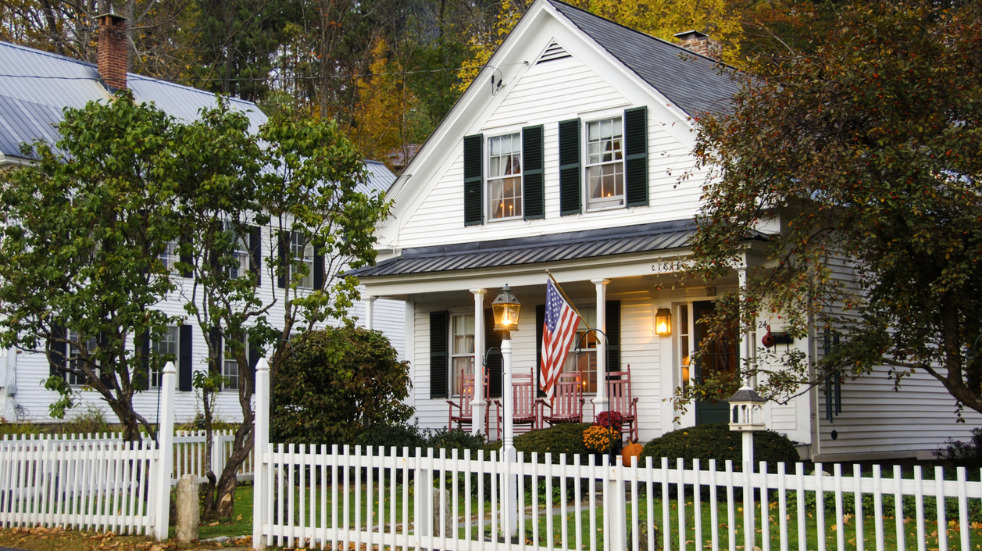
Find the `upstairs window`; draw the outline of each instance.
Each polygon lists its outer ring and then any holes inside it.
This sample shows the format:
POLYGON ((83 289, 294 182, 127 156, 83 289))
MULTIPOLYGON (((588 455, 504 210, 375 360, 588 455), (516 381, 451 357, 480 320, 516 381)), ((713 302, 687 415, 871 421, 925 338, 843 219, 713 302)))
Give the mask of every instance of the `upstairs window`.
POLYGON ((587 209, 592 210, 624 206, 624 147, 622 117, 587 122, 586 129, 586 165, 587 209))
MULTIPOLYGON (((70 371, 67 375, 67 382, 72 386, 82 386, 88 383, 87 378, 83 372, 85 364, 85 357, 91 358, 99 346, 96 338, 92 337, 87 339, 75 331, 69 330, 67 333, 67 339, 69 343, 68 358, 68 367, 70 371), (84 355, 81 347, 84 346, 84 355)), ((94 371, 97 377, 99 376, 99 371, 98 367, 94 367, 94 371)))
POLYGON ((160 369, 152 369, 149 375, 149 388, 155 389, 160 387, 161 377, 161 370, 167 361, 177 361, 180 348, 179 345, 179 328, 175 326, 168 326, 166 332, 161 336, 160 340, 155 341, 152 345, 160 361, 160 369))
POLYGON ((523 216, 522 188, 521 137, 519 132, 503 136, 493 137, 488 140, 488 195, 490 200, 489 211, 490 220, 506 219, 523 216))
POLYGON ((161 253, 159 257, 161 261, 169 272, 177 274, 179 272, 177 264, 180 260, 179 247, 178 241, 175 240, 167 242, 164 249, 161 253))
POLYGON ((291 232, 290 237, 290 250, 292 261, 290 264, 290 281, 297 281, 299 288, 309 289, 313 288, 314 272, 314 248, 312 243, 307 240, 302 232, 291 232))

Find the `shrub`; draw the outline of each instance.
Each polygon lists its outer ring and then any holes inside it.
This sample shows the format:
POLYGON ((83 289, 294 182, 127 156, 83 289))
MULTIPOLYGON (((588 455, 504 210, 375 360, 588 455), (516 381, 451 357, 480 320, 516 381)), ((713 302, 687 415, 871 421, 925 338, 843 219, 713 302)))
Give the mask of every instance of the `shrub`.
POLYGON ((101 410, 95 406, 90 405, 85 410, 78 413, 69 420, 63 427, 63 432, 67 434, 92 434, 92 435, 112 432, 115 429, 110 424, 101 410))
POLYGON ((425 443, 426 447, 434 448, 435 450, 444 449, 448 450, 446 456, 451 457, 451 450, 460 450, 458 457, 463 457, 463 450, 472 450, 471 458, 478 457, 476 452, 481 451, 485 443, 483 435, 473 435, 466 431, 458 429, 439 429, 428 433, 425 443))
POLYGON ((384 454, 388 454, 392 447, 397 448, 397 454, 401 454, 403 447, 408 447, 410 451, 410 456, 415 456, 416 447, 426 447, 426 439, 424 435, 416 425, 402 424, 385 425, 379 424, 371 427, 356 437, 354 444, 362 446, 372 446, 376 448, 383 448, 384 454))
POLYGON ((935 456, 941 461, 946 469, 953 469, 957 467, 964 467, 973 474, 977 476, 980 469, 982 469, 982 428, 976 428, 972 430, 972 435, 967 442, 957 441, 949 439, 946 446, 936 451, 935 456))
POLYGON ((560 424, 549 428, 531 431, 515 438, 515 446, 517 450, 523 452, 527 455, 533 453, 539 453, 540 461, 544 461, 544 456, 547 452, 552 454, 552 463, 559 464, 559 454, 565 453, 571 462, 574 455, 582 455, 584 464, 591 453, 586 447, 583 440, 583 433, 592 425, 585 423, 578 423, 574 424, 560 424))
POLYGON ((397 352, 380 332, 357 328, 341 327, 307 332, 290 341, 291 354, 279 367, 272 380, 271 437, 274 442, 291 442, 307 444, 352 444, 361 433, 376 425, 396 425, 410 419, 414 410, 402 402, 408 396, 410 385, 409 364, 398 360, 397 352))
MULTIPOLYGON (((723 469, 723 461, 733 460, 735 470, 742 469, 742 434, 730 430, 727 424, 711 424, 681 429, 668 433, 646 444, 639 460, 642 465, 649 456, 657 466, 661 457, 668 457, 673 463, 676 458, 684 458, 686 467, 691 467, 693 459, 698 458, 704 466, 709 459, 716 459, 719 469, 723 469)), ((761 431, 754 434, 754 462, 766 461, 770 468, 780 462, 791 464, 800 460, 799 454, 792 443, 787 437, 771 431, 761 431)))

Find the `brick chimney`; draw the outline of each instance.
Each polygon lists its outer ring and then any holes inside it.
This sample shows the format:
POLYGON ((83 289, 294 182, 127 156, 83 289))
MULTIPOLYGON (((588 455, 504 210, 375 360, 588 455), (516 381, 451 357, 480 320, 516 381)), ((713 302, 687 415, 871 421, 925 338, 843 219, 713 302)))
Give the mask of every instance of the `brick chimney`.
POLYGON ((126 32, 126 18, 110 14, 98 16, 99 27, 97 56, 99 76, 110 90, 118 90, 127 88, 128 48, 128 40, 126 32))
POLYGON ((692 52, 712 59, 720 62, 722 58, 722 49, 720 44, 705 34, 694 30, 681 32, 674 35, 679 41, 680 46, 692 52))

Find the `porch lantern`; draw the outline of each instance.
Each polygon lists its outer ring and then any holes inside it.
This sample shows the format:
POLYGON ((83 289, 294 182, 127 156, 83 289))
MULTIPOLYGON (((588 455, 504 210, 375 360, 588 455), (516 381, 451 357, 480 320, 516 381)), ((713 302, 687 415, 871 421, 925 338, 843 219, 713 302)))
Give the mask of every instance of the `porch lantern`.
POLYGON ((656 313, 655 320, 655 333, 660 336, 671 336, 671 313, 669 308, 659 308, 656 313))
POLYGON ((518 322, 520 313, 520 302, 511 292, 509 287, 506 283, 501 292, 494 300, 491 305, 495 324, 494 330, 506 332, 506 335, 502 338, 508 339, 507 332, 516 331, 518 326, 518 322))
MULTIPOLYGON (((512 382, 512 346, 510 332, 517 330, 520 311, 520 302, 511 292, 509 287, 506 283, 501 292, 491 304, 495 325, 494 330, 502 332, 502 339, 500 348, 502 356, 502 412, 503 422, 502 447, 505 463, 514 463, 517 458, 514 442, 513 418, 514 412, 512 382)), ((518 525, 518 482, 517 475, 505 477, 504 497, 505 509, 502 513, 503 521, 510 535, 517 535, 518 525)))

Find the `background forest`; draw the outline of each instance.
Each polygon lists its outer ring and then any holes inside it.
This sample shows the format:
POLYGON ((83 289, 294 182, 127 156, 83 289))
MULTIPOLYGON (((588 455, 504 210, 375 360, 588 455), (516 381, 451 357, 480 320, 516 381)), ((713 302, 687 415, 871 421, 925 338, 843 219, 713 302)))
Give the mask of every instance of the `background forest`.
MULTIPOLYGON (((314 117, 335 118, 367 158, 382 160, 398 171, 400 159, 428 137, 529 5, 528 0, 0 0, 0 39, 93 62, 96 54, 96 15, 113 12, 130 20, 130 71, 257 102, 268 115, 287 105, 308 110, 314 117)), ((724 62, 745 67, 757 54, 784 53, 809 48, 810 38, 820 34, 839 2, 825 0, 816 3, 788 0, 568 0, 572 4, 641 31, 671 41, 675 33, 695 28, 721 43, 724 62)))

